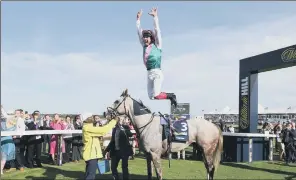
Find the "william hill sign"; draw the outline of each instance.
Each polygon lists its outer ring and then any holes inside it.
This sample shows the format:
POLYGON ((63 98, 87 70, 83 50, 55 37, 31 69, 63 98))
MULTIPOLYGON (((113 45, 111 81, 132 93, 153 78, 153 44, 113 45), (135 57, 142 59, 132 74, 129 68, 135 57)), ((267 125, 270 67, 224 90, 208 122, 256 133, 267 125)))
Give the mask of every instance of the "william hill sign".
POLYGON ((282 61, 287 63, 290 62, 296 62, 296 48, 289 48, 285 50, 281 55, 281 57, 282 61))

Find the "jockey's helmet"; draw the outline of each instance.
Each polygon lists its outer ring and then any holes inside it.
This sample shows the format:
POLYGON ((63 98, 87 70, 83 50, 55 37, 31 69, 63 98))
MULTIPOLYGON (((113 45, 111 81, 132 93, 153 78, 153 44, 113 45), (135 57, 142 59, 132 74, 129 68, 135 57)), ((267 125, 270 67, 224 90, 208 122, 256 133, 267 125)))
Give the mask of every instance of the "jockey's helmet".
POLYGON ((154 42, 155 38, 154 39, 154 34, 152 30, 143 30, 142 32, 142 36, 145 37, 150 37, 152 42, 154 42))

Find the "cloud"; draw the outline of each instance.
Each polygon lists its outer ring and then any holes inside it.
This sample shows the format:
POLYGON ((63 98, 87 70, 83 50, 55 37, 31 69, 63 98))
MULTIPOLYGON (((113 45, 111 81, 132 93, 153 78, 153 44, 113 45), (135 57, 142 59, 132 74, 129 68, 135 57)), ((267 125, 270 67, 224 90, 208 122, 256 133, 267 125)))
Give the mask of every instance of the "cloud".
MULTIPOLYGON (((2 88, 1 95, 3 105, 8 108, 23 108, 31 111, 38 109, 43 112, 77 113, 84 111, 100 113, 118 97, 124 88, 128 88, 132 96, 140 98, 154 111, 169 112, 169 103, 165 101, 152 101, 148 99, 146 89, 146 72, 141 59, 141 47, 136 42, 119 43, 125 47, 130 47, 128 53, 122 55, 111 47, 108 53, 81 52, 58 54, 50 54, 34 52, 20 52, 10 53, 2 52, 1 59, 2 74, 1 81, 2 88)), ((235 28, 224 26, 220 27, 190 30, 182 34, 172 36, 168 35, 163 38, 163 70, 164 76, 163 91, 176 92, 179 102, 191 102, 191 112, 196 115, 203 109, 207 112, 229 106, 233 109, 238 108, 238 68, 240 59, 295 44, 296 40, 296 26, 292 26, 296 20, 296 16, 288 16, 268 21, 263 21, 259 23, 235 28)), ((296 67, 259 74, 259 99, 260 103, 271 108, 279 108, 291 106, 296 106, 295 84, 296 67)))

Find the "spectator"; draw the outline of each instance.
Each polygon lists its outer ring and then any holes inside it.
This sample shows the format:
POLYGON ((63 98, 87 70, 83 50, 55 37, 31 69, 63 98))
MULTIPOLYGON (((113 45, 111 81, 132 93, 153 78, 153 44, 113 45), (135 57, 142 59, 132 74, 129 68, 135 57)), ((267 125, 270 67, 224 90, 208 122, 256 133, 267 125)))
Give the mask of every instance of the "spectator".
POLYGON ((102 153, 101 148, 100 142, 98 137, 103 136, 109 132, 115 125, 116 124, 116 120, 112 120, 106 125, 102 127, 98 127, 94 126, 94 119, 91 114, 86 114, 82 115, 82 121, 84 121, 82 132, 83 136, 83 141, 84 145, 83 152, 83 159, 84 159, 86 163, 86 167, 85 178, 83 179, 90 180, 96 179, 95 178, 97 167, 98 159, 103 157, 102 153))
POLYGON ((234 133, 235 131, 234 127, 232 126, 234 125, 230 125, 228 129, 229 129, 229 132, 234 133))
MULTIPOLYGON (((25 170, 24 169, 25 156, 24 158, 25 151, 25 139, 20 136, 13 136, 13 140, 15 144, 15 167, 21 171, 25 170)), ((15 109, 16 127, 16 131, 21 133, 25 131, 26 127, 24 120, 21 116, 22 116, 24 110, 18 109, 16 111, 15 109)))
POLYGON ((107 152, 106 155, 107 158, 111 157, 111 169, 114 180, 118 180, 119 178, 118 172, 117 169, 119 161, 121 160, 122 166, 121 164, 123 179, 125 180, 129 180, 128 163, 129 156, 133 156, 133 151, 131 146, 129 142, 129 138, 133 135, 130 131, 130 130, 129 126, 123 124, 124 118, 126 117, 120 117, 114 129, 113 129, 111 141, 105 151, 107 152))
MULTIPOLYGON (((49 156, 50 152, 50 144, 51 136, 50 134, 46 134, 42 137, 44 138, 44 142, 42 148, 43 153, 47 153, 49 156)), ((43 124, 43 130, 52 130, 52 128, 50 126, 51 119, 49 115, 45 115, 44 117, 43 124)))
MULTIPOLYGON (((52 159, 50 160, 52 160, 52 164, 56 164, 55 161, 55 156, 57 148, 58 135, 52 135, 51 141, 50 144, 50 154, 52 159)), ((65 128, 65 126, 61 120, 61 119, 58 114, 55 114, 54 119, 49 126, 55 130, 64 130, 65 128)), ((65 153, 65 144, 63 141, 62 146, 62 153, 65 153)))
POLYGON ((25 111, 24 118, 25 120, 29 120, 31 118, 30 115, 29 113, 28 115, 28 111, 25 111))
MULTIPOLYGON (((63 159, 67 162, 69 162, 70 152, 71 154, 72 138, 72 134, 68 134, 64 136, 65 146, 65 157, 63 159)), ((66 116, 65 125, 65 130, 75 130, 74 126, 69 115, 66 116)))
POLYGON ((291 148, 293 152, 292 153, 292 162, 296 162, 296 133, 295 124, 293 121, 291 124, 291 135, 292 143, 291 147, 292 146, 291 148))
MULTIPOLYGON (((133 155, 131 156, 131 160, 135 159, 134 158, 134 156, 136 152, 137 143, 136 138, 136 134, 133 134, 132 138, 131 136, 130 139, 130 144, 132 145, 133 151, 133 155)), ((129 127, 131 131, 133 130, 134 132, 134 128, 128 117, 126 117, 125 121, 125 125, 129 126, 129 127)))
POLYGON ((287 164, 291 163, 292 159, 292 155, 293 151, 292 146, 293 140, 291 139, 292 135, 291 130, 291 124, 289 123, 287 123, 287 126, 283 133, 283 141, 285 146, 285 150, 286 158, 285 157, 286 164, 287 164))
POLYGON ((273 127, 274 134, 276 134, 278 130, 278 126, 282 125, 280 123, 280 121, 276 122, 278 123, 273 127))
POLYGON ((282 125, 280 124, 278 125, 277 125, 275 129, 275 133, 277 136, 276 141, 276 145, 277 149, 279 152, 279 159, 282 160, 285 154, 284 147, 284 143, 282 141, 282 125))
MULTIPOLYGON (((279 137, 281 130, 278 130, 282 128, 280 127, 281 125, 279 120, 276 125, 275 125, 273 129, 273 133, 278 135, 279 137)), ((280 148, 280 143, 281 142, 280 138, 276 138, 275 148, 277 152, 280 148), (280 142, 278 141, 280 140, 280 142)))
MULTIPOLYGON (((37 166, 38 167, 42 167, 41 160, 41 154, 43 138, 41 135, 29 135, 27 141, 27 153, 26 151, 27 159, 27 167, 29 168, 33 168, 34 166, 34 156, 35 154, 35 159, 37 166)), ((40 113, 39 111, 35 111, 32 113, 32 117, 34 117, 29 121, 28 121, 26 125, 28 130, 39 130, 40 124, 40 118, 39 120, 40 113)))
POLYGON ((99 116, 98 115, 94 115, 95 124, 98 126, 103 126, 102 122, 101 121, 99 116))
MULTIPOLYGON (((72 137, 73 135, 72 142, 72 161, 77 162, 81 160, 82 158, 82 146, 83 148, 82 135, 80 134, 73 134, 72 137)), ((75 118, 74 126, 75 130, 81 130, 82 128, 82 122, 79 115, 78 114, 75 118)))
POLYGON ((224 127, 224 122, 220 116, 219 118, 219 126, 222 132, 224 132, 225 128, 224 130, 225 125, 224 127))
MULTIPOLYGON (((3 170, 6 163, 6 161, 14 160, 15 158, 15 145, 13 141, 12 136, 1 136, 1 174, 3 174, 3 170)), ((14 131, 16 128, 16 123, 13 119, 12 117, 8 117, 1 104, 1 131, 14 131)))
POLYGON ((23 119, 25 119, 25 111, 24 111, 21 109, 20 108, 21 112, 21 116, 19 116, 23 119))

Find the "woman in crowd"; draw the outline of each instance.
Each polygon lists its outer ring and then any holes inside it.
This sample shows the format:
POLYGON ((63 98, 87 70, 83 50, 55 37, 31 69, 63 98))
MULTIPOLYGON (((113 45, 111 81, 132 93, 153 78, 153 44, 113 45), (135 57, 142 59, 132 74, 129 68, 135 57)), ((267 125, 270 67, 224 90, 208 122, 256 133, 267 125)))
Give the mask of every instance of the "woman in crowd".
MULTIPOLYGON (((58 136, 56 135, 52 135, 51 141, 50 144, 50 152, 52 160, 52 163, 55 164, 56 164, 55 161, 55 155, 57 151, 56 152, 57 148, 57 144, 58 136)), ((58 114, 55 114, 54 119, 51 123, 50 126, 55 130, 63 130, 65 129, 65 125, 64 124, 61 120, 58 114)), ((62 153, 65 153, 65 145, 63 144, 65 144, 63 141, 62 146, 62 153)))
MULTIPOLYGON (((15 145, 16 152, 15 153, 15 159, 14 164, 15 168, 16 168, 21 171, 24 171, 24 167, 25 159, 24 155, 25 153, 25 142, 24 140, 25 136, 17 135, 18 136, 13 136, 13 140, 15 145)), ((16 131, 22 133, 25 131, 26 127, 24 120, 24 114, 22 109, 19 109, 15 110, 16 130, 16 131)))
MULTIPOLYGON (((83 148, 82 135, 80 134, 73 134, 72 143, 72 160, 73 162, 77 162, 81 160, 82 158, 82 146, 83 148)), ((82 123, 81 119, 79 115, 77 115, 76 117, 75 115, 74 129, 77 130, 81 130, 82 128, 82 123)))
MULTIPOLYGON (((70 135, 66 135, 64 136, 65 146, 65 155, 63 159, 66 161, 64 162, 69 162, 70 152, 71 154, 72 138, 72 134, 68 134, 70 135)), ((74 126, 69 115, 66 116, 65 125, 65 130, 75 130, 74 126)))
POLYGON ((98 159, 103 157, 100 142, 98 137, 103 136, 109 132, 115 126, 116 122, 116 120, 112 120, 106 125, 101 127, 97 127, 95 124, 95 120, 92 114, 85 114, 81 116, 83 123, 83 128, 82 130, 84 147, 83 148, 83 158, 86 162, 86 166, 85 179, 88 180, 92 179, 91 180, 95 179, 96 172, 97 168, 98 159))
POLYGON ((118 172, 117 169, 119 162, 121 159, 122 167, 122 175, 124 180, 128 180, 129 178, 128 165, 128 161, 129 157, 133 155, 133 151, 129 141, 129 138, 133 135, 130 131, 130 130, 129 126, 124 124, 125 117, 117 117, 119 118, 115 128, 113 129, 111 141, 105 151, 106 153, 106 158, 112 157, 111 158, 111 169, 114 180, 118 180, 119 178, 118 172))
MULTIPOLYGON (((14 160, 15 158, 15 145, 13 141, 12 136, 1 136, 1 174, 3 174, 3 171, 6 161, 14 160)), ((4 131, 14 131, 16 128, 16 123, 12 117, 8 117, 7 113, 6 113, 1 104, 1 132, 4 131)))

